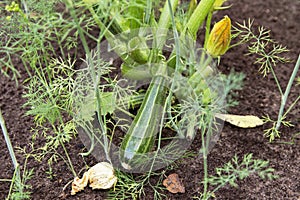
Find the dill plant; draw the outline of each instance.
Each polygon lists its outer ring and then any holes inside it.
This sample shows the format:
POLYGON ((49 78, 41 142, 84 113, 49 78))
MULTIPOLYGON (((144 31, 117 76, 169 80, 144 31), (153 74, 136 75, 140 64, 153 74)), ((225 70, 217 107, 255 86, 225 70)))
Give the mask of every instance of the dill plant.
MULTIPOLYGON (((74 65, 78 45, 77 40, 78 35, 76 27, 64 14, 55 10, 59 2, 55 0, 45 1, 28 0, 19 5, 14 2, 7 2, 6 11, 6 18, 4 19, 5 15, 0 15, 4 22, 0 30, 0 35, 6 35, 2 38, 0 50, 2 56, 1 59, 3 66, 9 66, 5 72, 2 67, 1 72, 5 75, 12 73, 12 78, 17 79, 19 73, 16 69, 14 61, 16 57, 22 61, 23 65, 27 72, 28 76, 24 83, 25 87, 25 94, 26 102, 24 106, 30 108, 26 114, 33 116, 36 125, 33 129, 32 143, 35 143, 37 137, 42 136, 47 140, 43 146, 30 155, 40 161, 47 156, 48 160, 50 175, 52 170, 51 165, 59 158, 64 160, 74 175, 76 174, 64 143, 69 142, 76 134, 75 124, 71 117, 73 110, 72 106, 73 100, 75 72, 74 65), (58 154, 57 148, 62 147, 65 155, 58 154), (69 51, 73 51, 72 56, 70 55, 69 51)), ((86 31, 89 31, 93 24, 89 17, 82 15, 79 19, 86 31)), ((1 13, 3 11, 1 6, 1 13)))
POLYGON ((300 99, 300 96, 296 97, 291 104, 284 113, 285 104, 286 105, 290 91, 297 74, 299 70, 300 60, 300 56, 299 56, 292 73, 290 77, 285 91, 283 91, 282 87, 274 69, 280 63, 284 64, 285 63, 290 62, 290 60, 284 56, 284 53, 289 51, 286 47, 273 40, 270 35, 270 31, 261 26, 255 31, 253 27, 253 19, 251 22, 250 18, 247 22, 245 21, 241 24, 238 23, 234 30, 234 37, 238 37, 240 40, 236 45, 242 44, 244 43, 248 44, 248 55, 255 55, 256 59, 255 64, 258 64, 260 66, 259 71, 264 77, 271 73, 275 80, 276 85, 278 89, 281 99, 281 103, 278 114, 277 120, 273 120, 268 116, 264 117, 266 122, 273 123, 272 127, 265 130, 264 133, 267 138, 268 136, 270 143, 278 137, 280 137, 280 127, 282 123, 285 126, 290 127, 294 125, 290 122, 286 120, 287 115, 300 99))
POLYGON ((207 199, 216 197, 214 193, 222 187, 223 187, 227 184, 232 185, 230 186, 238 187, 237 181, 242 180, 251 175, 255 174, 261 177, 259 178, 272 180, 279 177, 276 175, 274 175, 274 169, 267 166, 269 165, 268 161, 258 159, 254 159, 251 153, 243 156, 243 159, 240 160, 236 154, 232 159, 232 160, 227 163, 222 167, 218 167, 215 169, 216 175, 210 175, 205 181, 206 183, 215 187, 212 191, 203 192, 199 197, 194 197, 194 199, 207 199))

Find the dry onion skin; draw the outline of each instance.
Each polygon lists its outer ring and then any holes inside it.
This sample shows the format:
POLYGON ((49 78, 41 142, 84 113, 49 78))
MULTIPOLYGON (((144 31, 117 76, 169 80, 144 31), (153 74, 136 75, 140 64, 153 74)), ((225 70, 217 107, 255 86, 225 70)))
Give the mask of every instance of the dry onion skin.
POLYGON ((89 182, 89 186, 93 189, 108 189, 112 187, 116 184, 117 180, 117 178, 114 174, 114 170, 111 164, 110 164, 106 162, 101 162, 90 168, 87 172, 86 171, 81 179, 79 177, 75 177, 72 183, 72 188, 71 195, 75 195, 78 192, 84 189, 87 185, 89 182))

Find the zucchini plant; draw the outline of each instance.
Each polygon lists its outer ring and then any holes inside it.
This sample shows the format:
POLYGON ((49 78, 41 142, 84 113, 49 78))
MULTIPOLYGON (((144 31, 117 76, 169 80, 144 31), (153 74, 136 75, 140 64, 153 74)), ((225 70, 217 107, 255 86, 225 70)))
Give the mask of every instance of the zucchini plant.
MULTIPOLYGON (((114 67, 120 70, 122 74, 119 81, 124 79, 128 82, 133 83, 135 89, 127 87, 120 89, 117 85, 118 80, 110 81, 104 78, 107 82, 111 82, 108 87, 99 86, 99 76, 105 75, 97 72, 98 64, 92 61, 87 63, 91 76, 90 80, 95 90, 95 104, 92 110, 96 111, 98 123, 100 127, 100 137, 96 138, 96 142, 103 146, 106 159, 125 170, 136 172, 151 171, 171 162, 182 155, 195 136, 202 123, 212 123, 216 122, 213 112, 221 112, 223 98, 220 94, 220 81, 215 71, 214 58, 224 54, 229 47, 230 37, 230 20, 227 16, 219 23, 217 31, 212 30, 212 37, 206 37, 204 42, 209 41, 205 49, 197 47, 196 42, 197 31, 207 17, 206 26, 210 26, 211 16, 214 10, 221 7, 220 1, 208 0, 202 0, 198 5, 192 0, 183 10, 178 11, 181 6, 178 0, 166 0, 159 16, 155 13, 154 2, 136 0, 120 2, 120 7, 110 7, 104 3, 85 0, 85 6, 103 33, 98 40, 98 52, 101 56, 106 55, 101 48, 107 48, 106 53, 113 51, 121 63, 114 67), (108 142, 107 137, 112 138, 114 134, 108 135, 108 123, 113 124, 112 133, 122 123, 121 130, 126 132, 119 147, 112 145, 112 141, 108 142), (170 129, 176 132, 176 136, 171 136, 172 141, 168 145, 162 144, 164 139, 163 132, 164 128, 170 129), (98 17, 98 13, 104 10, 112 15, 111 20, 102 22, 98 17), (132 103, 133 98, 142 94, 144 96, 142 101, 132 103), (126 121, 126 117, 132 117, 131 123, 125 125, 121 120, 126 121), (111 112, 105 112, 107 105, 109 101, 113 104, 110 108, 111 112), (128 111, 128 106, 132 105, 137 114, 128 111), (121 90, 126 94, 126 100, 122 100, 121 90), (114 100, 106 100, 103 96, 109 96, 115 98, 114 100), (102 36, 109 44, 103 47, 102 36), (123 113, 121 117, 116 116, 116 111, 123 113), (115 121, 107 120, 108 113, 115 121), (177 16, 181 11, 185 13, 182 17, 177 16), (115 149, 119 149, 117 159, 115 153, 115 149), (142 82, 143 88, 137 87, 142 82)), ((87 54, 87 60, 93 60, 82 29, 80 36, 87 54)), ((75 19, 74 6, 70 1, 68 5, 75 19)), ((93 132, 97 132, 91 128, 88 134, 90 139, 94 140, 93 132)), ((206 134, 206 142, 210 142, 212 135, 206 134)), ((94 144, 90 144, 89 152, 93 152, 94 144)), ((216 126, 211 126, 217 130, 216 126)))

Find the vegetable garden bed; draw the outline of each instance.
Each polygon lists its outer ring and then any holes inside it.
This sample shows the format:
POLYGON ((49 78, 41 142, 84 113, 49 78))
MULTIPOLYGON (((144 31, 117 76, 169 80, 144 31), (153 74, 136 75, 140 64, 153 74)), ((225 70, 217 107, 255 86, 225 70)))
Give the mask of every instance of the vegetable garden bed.
MULTIPOLYGON (((31 192, 30 199, 104 199, 118 191, 130 191, 128 184, 122 188, 116 186, 115 190, 93 190, 88 188, 72 197, 70 181, 75 179, 66 161, 65 152, 66 150, 76 173, 81 177, 87 166, 91 167, 99 162, 93 155, 84 157, 79 154, 89 151, 78 136, 52 150, 58 155, 63 155, 49 161, 50 155, 45 155, 39 163, 32 155, 45 144, 45 137, 37 137, 34 141, 35 148, 34 152, 31 145, 34 124, 32 116, 24 115, 30 109, 23 105, 27 102, 23 95, 27 92, 25 80, 29 78, 28 73, 20 59, 16 57, 11 58, 21 76, 16 82, 0 73, 0 106, 12 144, 15 149, 17 159, 23 172, 25 165, 27 170, 34 169, 32 177, 26 182, 31 188, 23 188, 27 191, 31 192)), ((269 167, 274 168, 274 173, 278 178, 271 180, 263 180, 256 174, 241 180, 237 180, 238 188, 227 184, 212 194, 218 199, 300 199, 300 148, 300 106, 299 101, 288 114, 286 120, 290 121, 294 126, 290 127, 280 126, 280 138, 276 138, 271 144, 263 131, 271 127, 272 123, 266 123, 262 126, 246 129, 239 128, 226 122, 215 145, 208 155, 208 175, 216 175, 215 169, 223 166, 231 160, 236 155, 241 159, 245 155, 251 153, 254 159, 269 160, 269 167)), ((233 23, 241 23, 249 18, 254 19, 253 27, 263 26, 270 31, 271 37, 291 50, 283 54, 292 62, 280 63, 274 68, 283 90, 285 90, 299 55, 300 43, 299 39, 300 23, 297 19, 300 12, 300 2, 291 0, 257 0, 249 1, 243 0, 237 1, 227 0, 226 5, 232 5, 229 9, 217 12, 213 18, 213 22, 219 21, 227 14, 233 23)), ((244 56, 248 51, 246 45, 230 48, 221 59, 218 68, 222 73, 229 74, 232 69, 245 74, 244 84, 241 90, 235 90, 233 98, 240 103, 229 109, 228 113, 242 115, 253 115, 261 117, 269 115, 270 119, 277 119, 281 101, 280 95, 273 76, 269 73, 265 78, 259 71, 259 64, 254 64, 256 57, 252 55, 244 56)), ((197 155, 201 141, 201 136, 196 136, 186 154, 172 165, 160 169, 152 174, 144 188, 144 193, 140 199, 155 199, 155 191, 159 191, 164 199, 191 199, 199 196, 203 189, 202 181, 204 176, 203 159, 197 155), (184 193, 173 194, 167 191, 161 182, 171 173, 176 173, 185 188, 184 193)), ((0 179, 4 179, 0 187, 0 199, 6 199, 10 189, 10 180, 14 173, 14 170, 5 141, 1 138, 0 142, 1 152, 1 166, 0 179)), ((75 68, 79 68, 82 62, 78 58, 85 58, 85 53, 80 41, 78 48, 70 50, 70 54, 78 59, 74 64, 75 68)), ((299 85, 294 84, 288 97, 287 108, 299 95, 299 85)), ((118 171, 116 176, 123 177, 119 180, 125 180, 134 185, 132 179, 139 180, 141 174, 126 175, 118 171)), ((198 42, 203 41, 204 29, 200 29, 198 42)), ((67 12, 63 5, 58 3, 57 7, 60 12, 67 12)), ((91 40, 86 40, 91 49, 97 45, 91 40)), ((96 37, 100 33, 96 27, 91 33, 96 37)), ((115 134, 124 138, 124 133, 118 129, 115 134)), ((119 144, 123 142, 117 139, 113 141, 119 144)), ((214 187, 210 184, 209 191, 213 191, 214 187)), ((13 74, 8 69, 8 74, 13 74)), ((300 77, 299 71, 296 77, 300 77)))

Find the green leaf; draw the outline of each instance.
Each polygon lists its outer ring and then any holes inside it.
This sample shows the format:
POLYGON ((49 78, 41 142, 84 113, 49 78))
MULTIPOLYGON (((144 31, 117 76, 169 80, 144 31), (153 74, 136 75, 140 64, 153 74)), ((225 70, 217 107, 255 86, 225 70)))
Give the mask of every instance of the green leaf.
POLYGON ((102 92, 104 93, 100 93, 100 97, 101 101, 100 103, 101 111, 101 115, 105 115, 109 113, 112 114, 114 111, 116 107, 116 102, 115 97, 113 92, 102 92))
MULTIPOLYGON (((86 96, 84 100, 79 106, 79 118, 83 120, 84 121, 89 121, 93 120, 93 117, 97 109, 96 98, 92 92, 90 95, 86 96)), ((106 115, 109 113, 113 113, 116 107, 116 101, 113 92, 104 92, 100 93, 100 101, 101 115, 106 115)))

